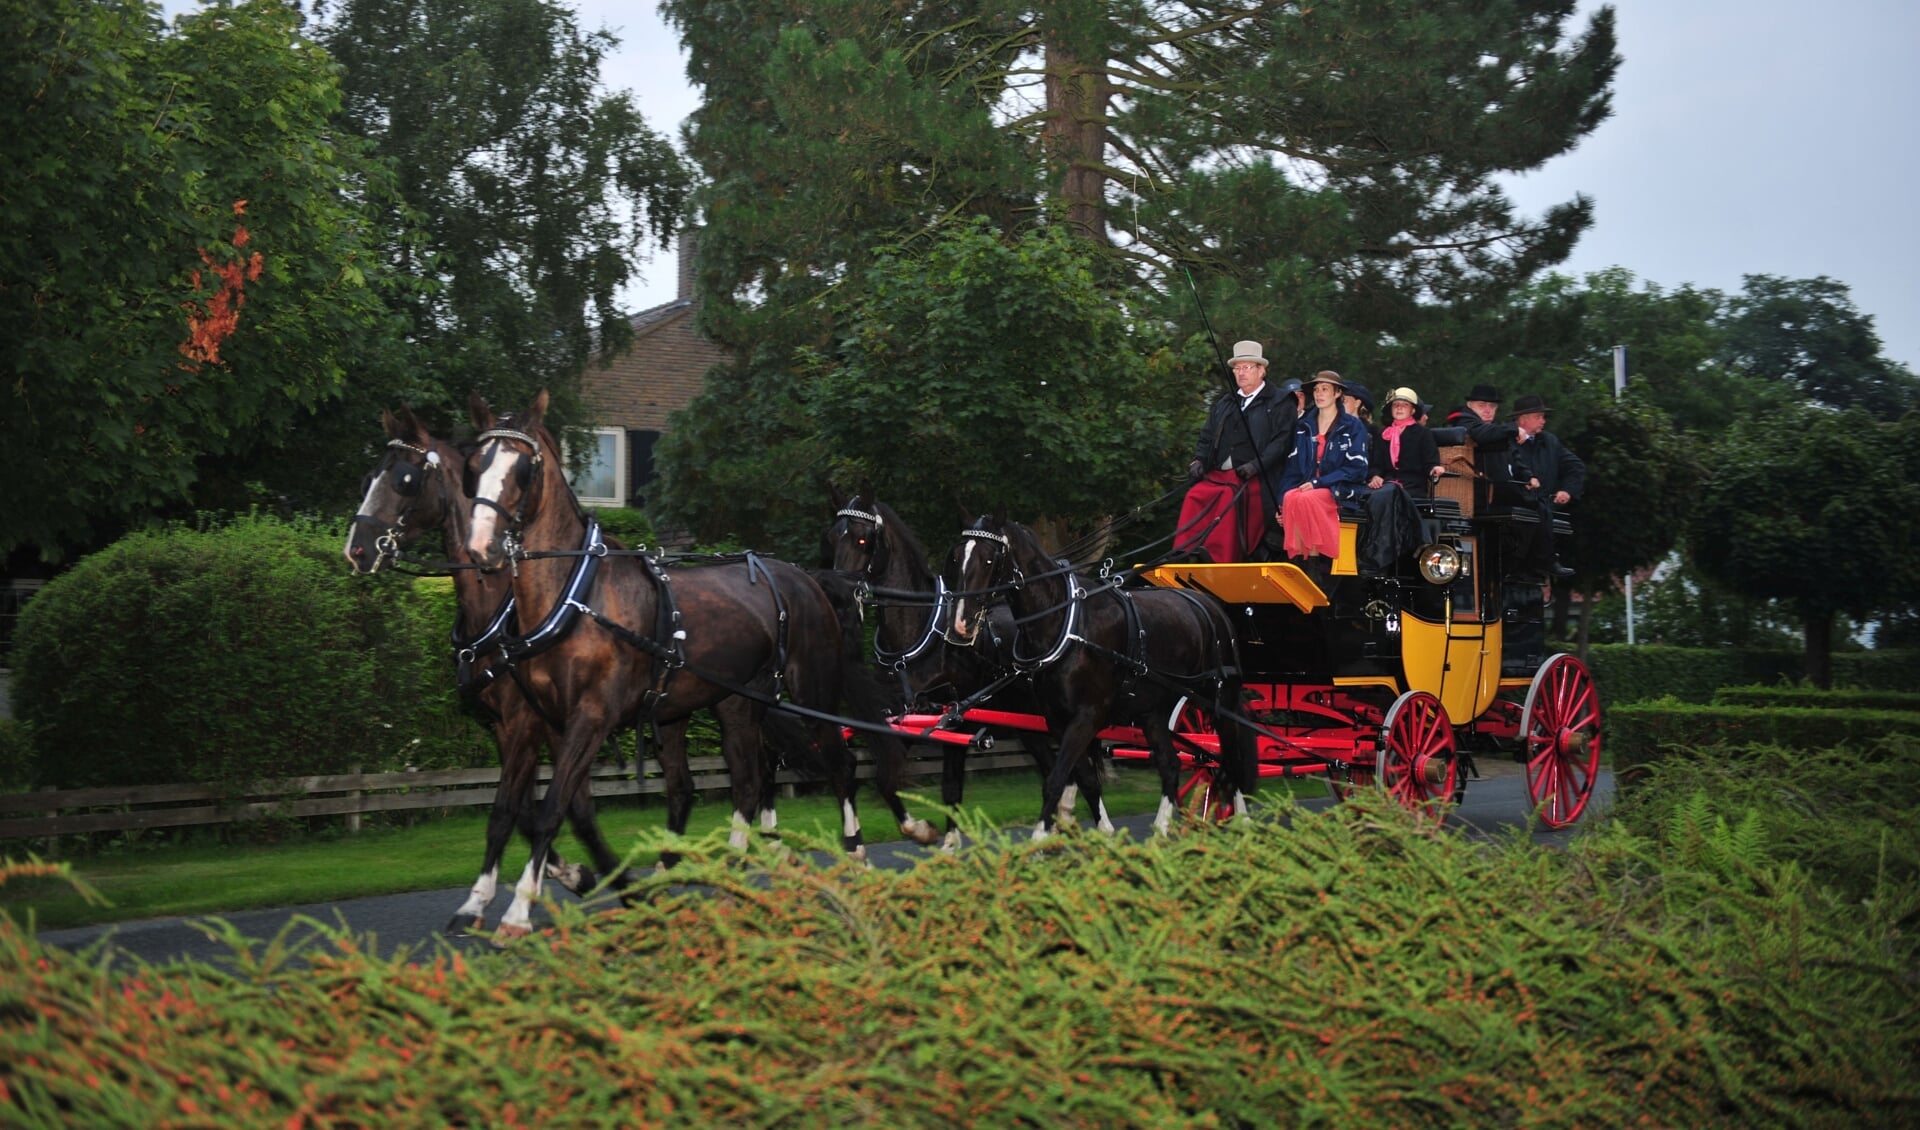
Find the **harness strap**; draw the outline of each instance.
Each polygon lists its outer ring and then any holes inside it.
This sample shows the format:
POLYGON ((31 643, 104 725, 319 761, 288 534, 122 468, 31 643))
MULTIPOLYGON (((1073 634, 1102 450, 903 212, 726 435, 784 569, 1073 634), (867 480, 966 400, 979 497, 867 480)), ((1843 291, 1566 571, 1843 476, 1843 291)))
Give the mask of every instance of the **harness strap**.
POLYGON ((783 593, 773 576, 759 556, 749 551, 747 555, 747 563, 749 584, 758 584, 757 578, 762 578, 766 581, 776 614, 776 637, 772 676, 774 698, 784 698, 786 670, 788 659, 789 615, 783 593))
POLYGON ((580 557, 561 597, 535 630, 523 638, 504 636, 500 647, 510 665, 544 653, 567 636, 582 612, 591 612, 584 600, 596 581, 605 546, 597 520, 589 518, 584 543, 586 551, 580 557))

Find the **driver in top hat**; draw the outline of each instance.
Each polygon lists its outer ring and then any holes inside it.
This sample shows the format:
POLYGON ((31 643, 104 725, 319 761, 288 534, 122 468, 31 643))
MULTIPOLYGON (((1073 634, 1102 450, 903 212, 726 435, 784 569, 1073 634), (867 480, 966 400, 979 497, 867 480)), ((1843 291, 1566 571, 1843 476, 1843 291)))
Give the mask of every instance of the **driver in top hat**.
POLYGON ((1230 363, 1236 388, 1215 398, 1189 463, 1189 479, 1194 483, 1182 512, 1175 545, 1191 550, 1197 537, 1204 534, 1204 545, 1215 562, 1250 560, 1273 525, 1279 479, 1289 456, 1299 409, 1298 380, 1277 387, 1266 380, 1268 365, 1261 342, 1246 340, 1236 342, 1230 363), (1230 498, 1237 498, 1238 513, 1214 525, 1211 518, 1230 498))

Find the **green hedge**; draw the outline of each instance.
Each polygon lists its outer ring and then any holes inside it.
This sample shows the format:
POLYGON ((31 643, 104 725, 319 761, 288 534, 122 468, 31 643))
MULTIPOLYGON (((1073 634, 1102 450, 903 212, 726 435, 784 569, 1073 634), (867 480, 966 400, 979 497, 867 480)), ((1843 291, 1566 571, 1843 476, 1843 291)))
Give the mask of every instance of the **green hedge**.
POLYGON ((1840 690, 1822 691, 1814 687, 1750 686, 1722 688, 1715 693, 1713 701, 1716 705, 1762 707, 1797 707, 1854 710, 1883 710, 1920 712, 1920 693, 1908 691, 1873 690, 1840 690))
MULTIPOLYGON (((1670 697, 1686 702, 1709 703, 1721 687, 1799 683, 1804 675, 1804 657, 1800 652, 1680 648, 1653 646, 1595 645, 1589 648, 1588 664, 1606 706, 1670 697)), ((1837 652, 1833 655, 1834 685, 1839 688, 1909 691, 1920 684, 1920 650, 1837 652)))
POLYGON ((1605 714, 1607 760, 1624 780, 1631 770, 1676 756, 1724 756, 1728 746, 1760 744, 1799 750, 1821 750, 1845 745, 1868 746, 1894 735, 1920 736, 1920 714, 1901 711, 1700 705, 1667 699, 1616 706, 1605 714))
POLYGON ((343 562, 339 531, 252 517, 218 529, 139 532, 84 560, 46 586, 24 610, 16 634, 12 691, 16 712, 33 734, 32 785, 66 787, 176 783, 234 784, 264 778, 423 766, 489 764, 496 755, 486 732, 457 710, 446 635, 454 616, 447 583, 417 585, 406 577, 355 577, 343 562))

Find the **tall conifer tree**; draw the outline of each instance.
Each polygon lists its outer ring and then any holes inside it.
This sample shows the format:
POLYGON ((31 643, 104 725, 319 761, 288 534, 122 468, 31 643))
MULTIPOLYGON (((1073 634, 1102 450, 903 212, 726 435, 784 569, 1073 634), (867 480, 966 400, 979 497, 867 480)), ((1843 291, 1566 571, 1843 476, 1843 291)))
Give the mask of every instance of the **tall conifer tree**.
MULTIPOLYGON (((962 215, 986 215, 1006 228, 1053 221, 1109 250, 1107 282, 1117 296, 1191 329, 1198 326, 1174 268, 1193 266, 1219 326, 1273 342, 1283 369, 1392 370, 1399 381, 1458 371, 1472 359, 1467 319, 1497 305, 1536 272, 1563 259, 1592 216, 1584 197, 1532 217, 1517 216, 1495 180, 1566 152, 1606 117, 1615 67, 1612 9, 1604 7, 1571 36, 1575 0, 1351 0, 1254 4, 977 0, 896 3, 844 0, 727 5, 665 0, 707 98, 688 128, 689 152, 710 178, 701 261, 708 332, 743 357, 730 389, 789 384, 791 349, 827 340, 836 302, 850 299, 876 246, 906 246, 962 215)), ((749 461, 769 426, 790 431, 796 420, 754 415, 671 442, 663 453, 671 504, 680 462, 711 442, 749 461)), ((802 500, 814 454, 755 477, 802 500)), ((794 397, 780 386, 755 402, 794 397)))

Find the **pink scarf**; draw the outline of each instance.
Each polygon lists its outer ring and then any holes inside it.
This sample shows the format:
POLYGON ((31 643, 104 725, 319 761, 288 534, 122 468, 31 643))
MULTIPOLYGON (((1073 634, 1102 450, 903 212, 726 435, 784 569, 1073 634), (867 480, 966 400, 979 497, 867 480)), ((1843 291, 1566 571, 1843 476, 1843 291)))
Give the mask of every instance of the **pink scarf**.
POLYGON ((1408 419, 1394 422, 1388 425, 1383 431, 1383 435, 1387 440, 1389 445, 1390 461, 1393 466, 1397 467, 1399 460, 1400 437, 1402 432, 1415 421, 1408 419))

